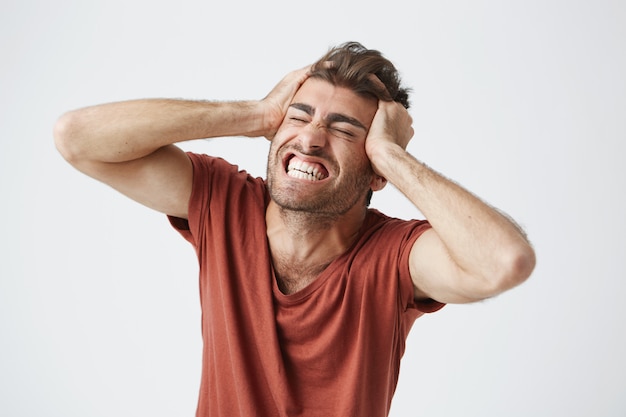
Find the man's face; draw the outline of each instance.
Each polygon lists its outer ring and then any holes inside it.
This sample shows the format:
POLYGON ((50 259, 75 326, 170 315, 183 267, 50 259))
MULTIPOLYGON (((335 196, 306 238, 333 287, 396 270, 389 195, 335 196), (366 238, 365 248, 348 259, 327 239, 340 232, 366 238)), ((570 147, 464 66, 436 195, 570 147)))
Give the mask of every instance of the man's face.
POLYGON ((273 139, 268 157, 267 180, 271 197, 281 208, 330 216, 343 214, 360 202, 370 188, 374 174, 364 148, 366 136, 377 108, 377 100, 364 98, 345 88, 335 86, 320 79, 308 79, 301 87, 294 97, 281 126, 273 139))

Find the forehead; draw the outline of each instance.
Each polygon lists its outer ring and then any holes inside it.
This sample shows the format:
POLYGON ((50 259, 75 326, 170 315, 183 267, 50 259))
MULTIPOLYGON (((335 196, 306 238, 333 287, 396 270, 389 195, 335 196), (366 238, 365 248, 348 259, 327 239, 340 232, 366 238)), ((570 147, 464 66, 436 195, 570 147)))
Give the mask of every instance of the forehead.
POLYGON ((339 114, 354 118, 361 122, 364 126, 369 127, 377 109, 377 101, 372 98, 367 98, 359 95, 347 88, 333 85, 327 81, 313 78, 309 78, 302 85, 292 100, 292 104, 297 103, 304 104, 311 107, 314 111, 315 115, 325 118, 332 114, 339 114))

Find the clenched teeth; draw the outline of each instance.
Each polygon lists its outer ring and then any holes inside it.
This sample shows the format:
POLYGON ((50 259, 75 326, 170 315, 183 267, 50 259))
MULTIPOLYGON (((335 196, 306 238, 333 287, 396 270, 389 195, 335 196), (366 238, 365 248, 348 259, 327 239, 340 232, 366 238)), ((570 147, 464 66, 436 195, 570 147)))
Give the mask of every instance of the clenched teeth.
POLYGON ((326 177, 322 171, 316 166, 300 160, 295 158, 290 161, 287 169, 287 173, 290 177, 307 180, 314 181, 322 180, 326 177))

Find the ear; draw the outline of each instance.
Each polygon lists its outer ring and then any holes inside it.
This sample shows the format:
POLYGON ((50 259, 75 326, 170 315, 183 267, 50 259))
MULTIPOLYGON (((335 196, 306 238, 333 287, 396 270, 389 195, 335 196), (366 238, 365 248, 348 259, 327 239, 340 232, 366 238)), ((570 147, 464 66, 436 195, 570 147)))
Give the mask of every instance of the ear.
POLYGON ((387 183, 387 181, 385 178, 375 174, 374 175, 370 184, 370 187, 372 191, 379 191, 383 189, 387 183))

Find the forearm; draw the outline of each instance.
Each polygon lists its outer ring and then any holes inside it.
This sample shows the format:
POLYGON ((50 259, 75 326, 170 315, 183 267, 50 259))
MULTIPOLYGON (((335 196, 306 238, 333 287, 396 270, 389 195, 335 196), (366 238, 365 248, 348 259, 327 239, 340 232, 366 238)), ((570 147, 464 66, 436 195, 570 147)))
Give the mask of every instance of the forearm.
POLYGON ((263 134, 263 115, 257 102, 211 102, 159 99, 146 99, 106 104, 73 111, 61 116, 55 127, 55 140, 60 151, 69 159, 85 159, 103 162, 122 162, 141 158, 166 145, 189 140, 225 136, 258 136, 263 134))
POLYGON ((457 184, 444 177, 417 160, 399 146, 389 143, 375 158, 375 169, 409 198, 428 220, 445 246, 449 255, 459 268, 469 275, 484 280, 499 280, 504 287, 511 286, 506 281, 525 279, 534 265, 534 254, 523 232, 509 219, 457 184))

